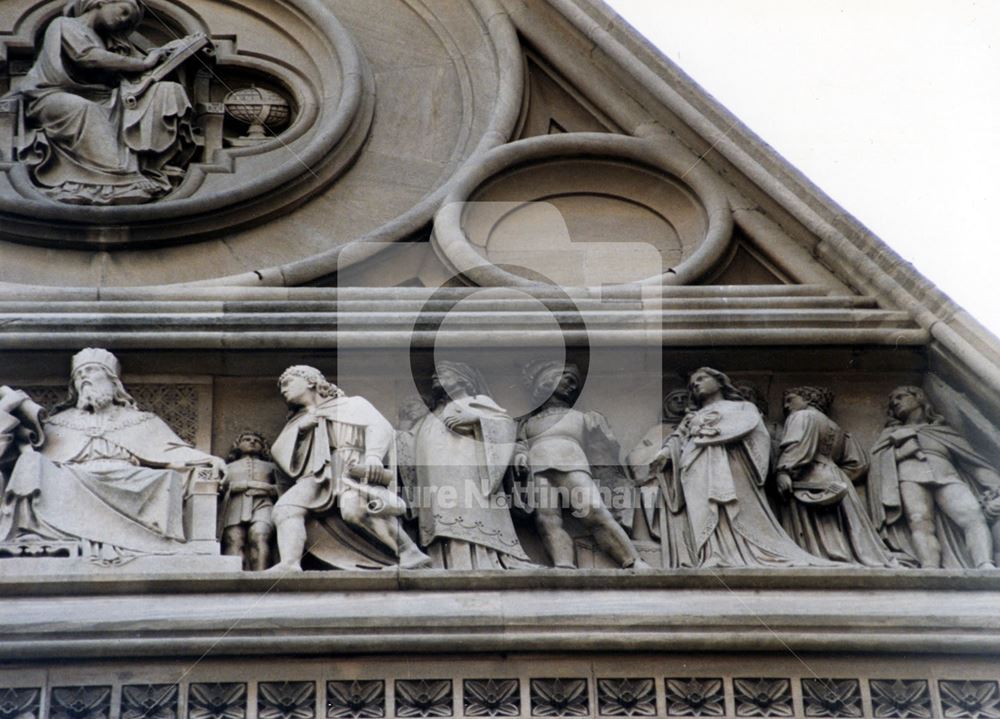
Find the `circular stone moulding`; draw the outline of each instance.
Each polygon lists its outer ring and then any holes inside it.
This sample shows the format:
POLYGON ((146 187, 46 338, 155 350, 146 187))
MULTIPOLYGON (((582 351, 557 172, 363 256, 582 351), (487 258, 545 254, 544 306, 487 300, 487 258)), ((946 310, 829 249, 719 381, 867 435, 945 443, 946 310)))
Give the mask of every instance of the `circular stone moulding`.
MULTIPOLYGON (((266 14, 260 12, 258 3, 241 0, 211 4, 218 16, 212 24, 176 0, 146 0, 150 16, 167 20, 176 28, 171 34, 205 33, 215 41, 218 68, 270 77, 286 90, 299 111, 289 127, 252 148, 233 147, 216 152, 216 157, 191 165, 178 189, 162 199, 141 205, 97 206, 65 204, 49 200, 34 187, 24 163, 0 163, 0 239, 53 247, 102 250, 185 243, 244 226, 252 226, 287 212, 334 181, 351 165, 369 132, 373 116, 373 82, 369 68, 350 35, 323 0, 268 0, 266 14), (260 51, 261 37, 268 37, 279 56, 271 57, 260 51)), ((30 7, 19 24, 19 35, 3 42, 14 47, 35 41, 47 23, 61 11, 64 0, 48 0, 30 7)))
POLYGON ((520 286, 544 283, 571 286, 594 286, 624 284, 690 284, 707 273, 726 253, 732 233, 731 211, 725 192, 711 172, 667 151, 658 142, 616 135, 581 133, 534 138, 506 145, 489 152, 457 180, 435 219, 434 246, 451 270, 480 286, 520 286))

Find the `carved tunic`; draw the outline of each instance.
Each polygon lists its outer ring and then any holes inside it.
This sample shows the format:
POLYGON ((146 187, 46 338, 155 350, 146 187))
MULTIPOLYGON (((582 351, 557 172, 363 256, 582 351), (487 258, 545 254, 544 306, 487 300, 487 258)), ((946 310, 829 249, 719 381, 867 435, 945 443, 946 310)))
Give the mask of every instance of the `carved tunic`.
POLYGON ((790 536, 810 553, 833 560, 857 563, 867 566, 896 566, 896 562, 876 532, 853 485, 868 469, 868 458, 858 443, 823 413, 811 406, 791 413, 787 419, 777 465, 778 471, 787 473, 793 480, 792 495, 782 517, 783 523, 790 536))
POLYGON ((456 399, 439 407, 430 415, 422 419, 416 431, 416 473, 418 482, 420 541, 440 568, 501 569, 521 565, 529 561, 516 534, 502 486, 502 481, 513 453, 516 427, 514 421, 486 395, 456 399), (449 430, 442 419, 460 407, 466 413, 478 414, 479 420, 473 430, 449 430))
POLYGON ((587 434, 586 415, 578 410, 561 407, 553 407, 540 411, 526 420, 522 429, 522 435, 529 440, 529 464, 533 473, 540 473, 550 469, 564 472, 577 471, 591 474, 591 467, 586 453, 581 445, 581 441, 587 434))
POLYGON ((224 485, 226 492, 224 497, 220 523, 222 528, 256 522, 271 523, 272 510, 277 491, 274 474, 275 465, 255 457, 243 457, 227 465, 224 485))
MULTIPOLYGON (((900 482, 911 482, 933 488, 957 483, 967 484, 978 497, 984 493, 1000 491, 1000 486, 985 484, 986 478, 972 474, 976 468, 992 469, 990 463, 975 451, 961 435, 946 424, 891 425, 883 431, 873 447, 868 496, 869 513, 881 535, 893 550, 914 556, 915 552, 911 544, 900 492, 900 482)), ((942 566, 948 568, 976 566, 965 546, 962 530, 941 511, 935 511, 934 516, 936 534, 941 546, 942 566)))

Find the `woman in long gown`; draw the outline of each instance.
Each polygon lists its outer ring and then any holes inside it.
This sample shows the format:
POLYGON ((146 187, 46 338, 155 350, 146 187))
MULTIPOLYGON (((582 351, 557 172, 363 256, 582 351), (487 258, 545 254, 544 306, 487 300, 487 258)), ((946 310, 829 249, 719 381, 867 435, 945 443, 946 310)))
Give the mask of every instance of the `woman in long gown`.
POLYGON ((658 455, 653 468, 670 465, 668 486, 670 506, 686 517, 690 531, 691 553, 701 567, 793 566, 830 566, 832 562, 811 555, 801 549, 784 531, 770 508, 764 490, 770 459, 770 439, 758 408, 743 398, 724 373, 709 368, 700 368, 690 376, 689 387, 692 409, 658 455))
POLYGON ((833 398, 832 392, 822 388, 805 386, 786 390, 784 397, 784 407, 787 415, 777 463, 777 480, 779 492, 788 503, 782 513, 783 524, 788 533, 804 549, 817 556, 872 567, 898 567, 899 563, 882 541, 870 520, 853 484, 863 477, 869 465, 868 457, 859 444, 828 417, 833 398))
POLYGON ((183 39, 145 54, 127 39, 142 19, 143 8, 136 0, 71 0, 60 17, 49 23, 37 60, 16 93, 24 99, 28 135, 21 143, 19 158, 31 166, 34 180, 51 199, 73 204, 139 204, 160 196, 172 190, 171 177, 177 177, 195 149, 190 122, 193 107, 183 87, 173 82, 157 81, 138 97, 135 107, 127 107, 123 98, 123 84, 156 67, 183 39))

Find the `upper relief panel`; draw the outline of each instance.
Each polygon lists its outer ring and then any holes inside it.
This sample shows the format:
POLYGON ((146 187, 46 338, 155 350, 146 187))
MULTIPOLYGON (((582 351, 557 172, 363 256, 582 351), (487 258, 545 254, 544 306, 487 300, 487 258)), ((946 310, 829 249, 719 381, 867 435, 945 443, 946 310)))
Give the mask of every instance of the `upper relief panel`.
POLYGON ((426 6, 419 0, 384 0, 390 7, 375 15, 368 0, 271 0, 264 13, 254 0, 6 0, 0 7, 0 199, 0 282, 63 286, 135 286, 259 277, 269 284, 294 284, 313 272, 318 257, 328 257, 347 242, 368 236, 393 238, 426 224, 437 205, 433 195, 471 155, 506 141, 517 120, 521 68, 513 61, 517 40, 503 17, 489 21, 489 0, 449 0, 426 6))

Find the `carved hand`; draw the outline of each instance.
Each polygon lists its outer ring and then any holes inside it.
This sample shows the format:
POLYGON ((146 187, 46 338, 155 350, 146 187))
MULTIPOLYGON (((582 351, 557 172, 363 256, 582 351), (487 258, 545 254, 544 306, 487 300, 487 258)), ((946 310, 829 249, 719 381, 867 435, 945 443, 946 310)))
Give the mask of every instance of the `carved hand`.
POLYGON ((479 417, 473 413, 458 409, 449 408, 442 417, 442 420, 448 429, 453 431, 457 431, 470 428, 479 421, 479 417))
POLYGON ((516 453, 513 459, 513 466, 518 472, 527 473, 529 469, 528 455, 521 453, 516 453))
POLYGON ((662 472, 671 462, 671 455, 667 448, 664 448, 659 451, 650 464, 651 472, 656 473, 662 472))
POLYGON ((212 467, 216 475, 221 478, 225 476, 227 471, 227 465, 224 459, 210 455, 208 464, 212 467))
POLYGON ((310 413, 298 423, 298 434, 305 434, 314 430, 318 425, 318 419, 314 414, 310 413))
POLYGON ((166 48, 158 48, 149 52, 143 61, 143 69, 147 71, 153 69, 167 58, 171 51, 166 48))
POLYGON ((791 494, 793 486, 792 479, 788 473, 784 472, 779 472, 777 475, 777 486, 779 493, 783 498, 787 498, 791 494))
POLYGON ((365 481, 370 484, 378 484, 382 476, 385 469, 382 463, 379 459, 372 457, 366 458, 365 467, 365 481))
POLYGON ((916 431, 911 427, 902 427, 893 431, 889 436, 889 438, 895 446, 899 447, 908 441, 917 437, 916 431))
POLYGON ((239 493, 247 491, 249 488, 248 482, 244 479, 237 479, 237 480, 228 482, 229 489, 235 493, 239 493))

